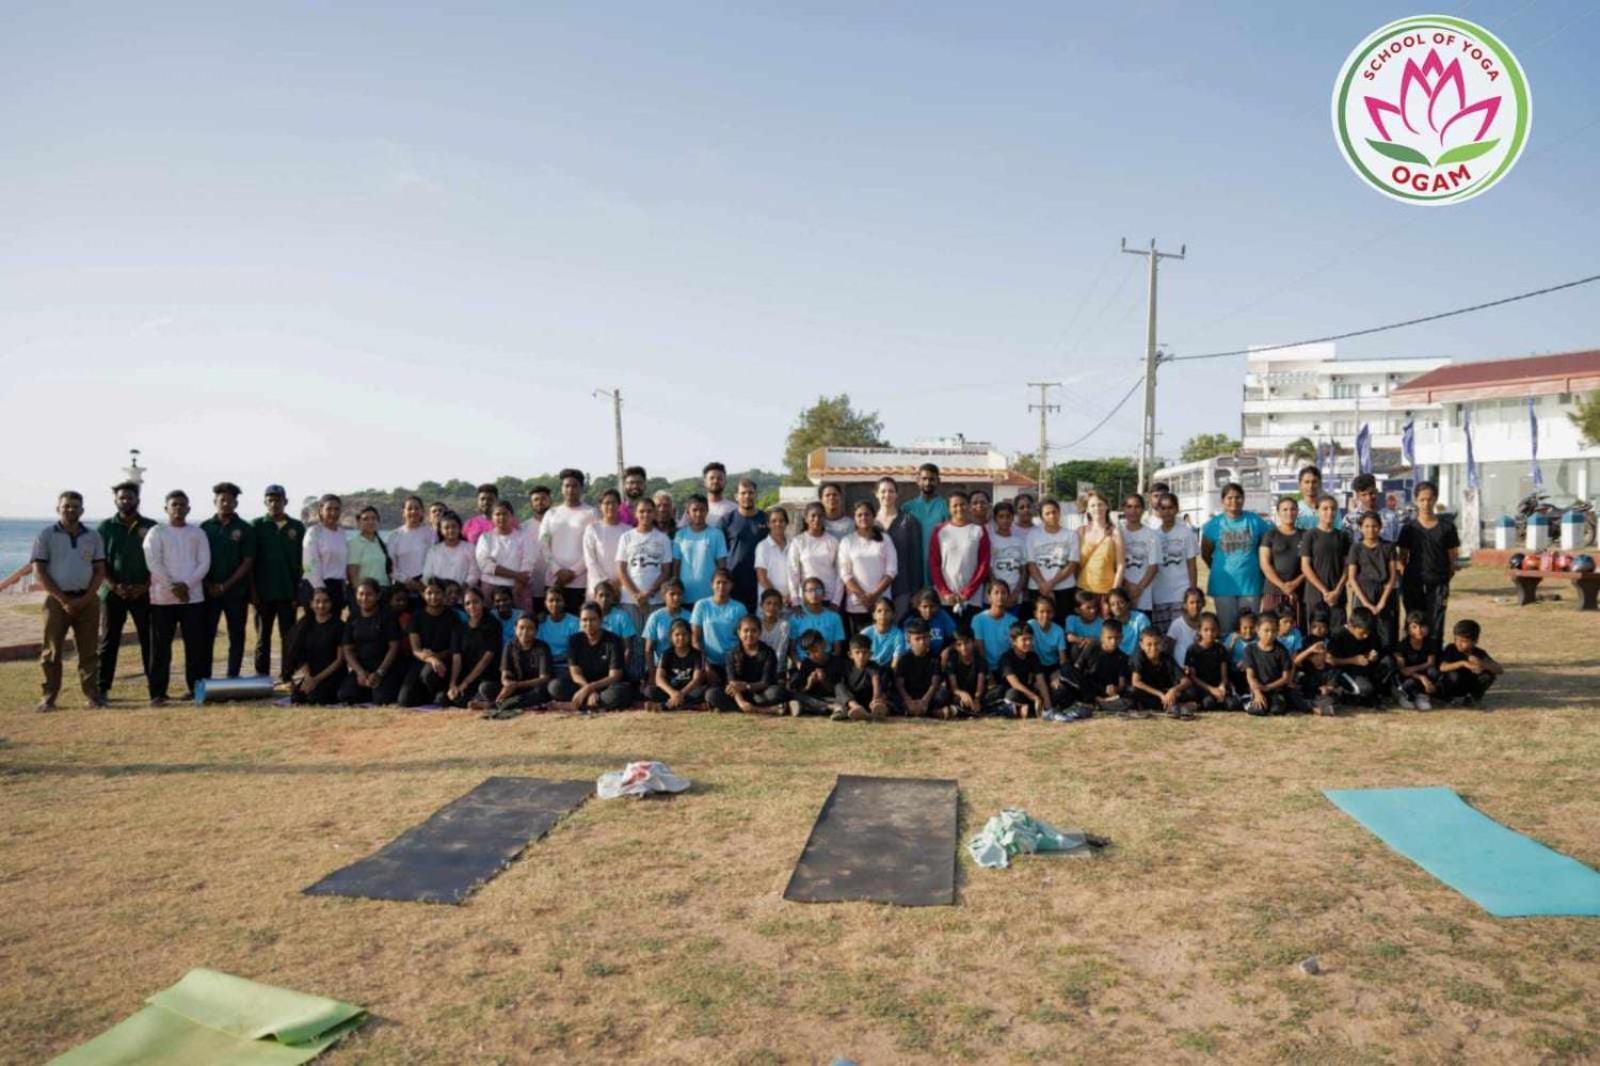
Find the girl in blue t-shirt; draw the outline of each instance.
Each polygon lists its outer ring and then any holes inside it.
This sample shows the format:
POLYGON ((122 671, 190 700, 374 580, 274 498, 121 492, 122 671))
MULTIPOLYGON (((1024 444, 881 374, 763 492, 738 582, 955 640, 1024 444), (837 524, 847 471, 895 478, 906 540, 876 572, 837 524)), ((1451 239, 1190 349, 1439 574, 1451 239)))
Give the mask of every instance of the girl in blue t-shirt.
POLYGON ((1264 584, 1259 558, 1260 541, 1273 526, 1262 515, 1244 512, 1245 492, 1239 484, 1228 484, 1221 493, 1223 513, 1212 517, 1202 529, 1201 554, 1209 569, 1208 588, 1215 610, 1225 631, 1232 632, 1241 608, 1257 609, 1264 584))
POLYGON ((914 618, 920 619, 926 625, 930 649, 936 658, 942 655, 944 649, 953 643, 956 627, 955 621, 940 603, 938 594, 931 589, 923 589, 914 598, 913 611, 902 624, 902 628, 914 618))

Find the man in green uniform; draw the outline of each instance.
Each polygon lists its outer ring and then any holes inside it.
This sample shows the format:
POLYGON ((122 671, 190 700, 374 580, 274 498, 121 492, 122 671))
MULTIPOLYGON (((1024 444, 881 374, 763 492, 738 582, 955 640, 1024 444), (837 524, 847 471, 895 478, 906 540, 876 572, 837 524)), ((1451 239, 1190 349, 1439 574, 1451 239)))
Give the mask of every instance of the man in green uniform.
MULTIPOLYGON (((302 578, 302 553, 305 525, 286 513, 287 491, 280 485, 269 485, 265 491, 266 514, 253 522, 256 539, 256 562, 251 573, 257 642, 254 662, 256 675, 270 674, 273 627, 277 627, 282 649, 287 650, 290 631, 295 619, 297 591, 302 578)), ((287 673, 280 671, 280 680, 288 681, 287 673)))
POLYGON ((209 542, 211 561, 206 580, 204 642, 207 656, 199 676, 211 678, 214 643, 220 620, 226 616, 228 635, 228 678, 240 677, 244 650, 246 618, 251 586, 248 578, 256 557, 256 537, 253 527, 237 516, 238 486, 228 481, 213 486, 215 514, 201 525, 209 542))
POLYGON ((100 589, 103 606, 103 624, 99 644, 99 691, 102 698, 108 698, 114 680, 117 659, 127 618, 131 615, 138 640, 142 670, 148 672, 150 644, 149 617, 149 573, 143 545, 145 535, 156 523, 140 514, 140 485, 130 481, 113 486, 116 515, 101 523, 97 531, 103 542, 107 561, 106 581, 100 589))

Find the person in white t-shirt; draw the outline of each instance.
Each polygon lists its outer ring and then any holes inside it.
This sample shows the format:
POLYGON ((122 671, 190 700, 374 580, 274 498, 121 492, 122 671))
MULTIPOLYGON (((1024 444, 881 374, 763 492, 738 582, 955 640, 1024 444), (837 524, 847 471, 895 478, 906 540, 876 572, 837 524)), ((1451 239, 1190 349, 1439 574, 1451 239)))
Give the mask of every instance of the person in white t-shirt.
POLYGON ((642 629, 648 607, 661 603, 661 588, 671 576, 672 542, 656 525, 657 507, 652 499, 642 496, 632 504, 636 527, 624 533, 617 543, 614 566, 621 591, 622 606, 630 609, 635 616, 636 626, 642 629))
POLYGON ((595 600, 597 586, 603 582, 615 582, 615 571, 618 548, 621 538, 631 530, 620 521, 621 495, 616 489, 606 489, 599 499, 598 520, 587 527, 583 535, 583 551, 586 576, 586 599, 595 600))
MULTIPOLYGON (((702 472, 704 492, 707 502, 707 525, 712 528, 719 528, 724 519, 737 509, 737 503, 724 496, 727 477, 726 466, 722 463, 715 460, 704 465, 702 472)), ((687 503, 678 519, 680 524, 687 524, 687 503)))
POLYGON ((1151 588, 1160 572, 1161 544, 1157 531, 1144 524, 1145 500, 1140 493, 1129 493, 1124 499, 1122 536, 1124 548, 1124 563, 1123 586, 1128 592, 1132 606, 1148 615, 1151 611, 1152 597, 1151 588))
POLYGON ((1030 548, 1028 535, 1017 532, 1015 525, 1015 506, 1011 501, 1003 500, 992 506, 994 528, 988 531, 990 546, 990 579, 1006 583, 1009 604, 1019 603, 1027 583, 1030 548))
POLYGON ((971 603, 984 587, 990 575, 990 546, 988 533, 983 525, 969 518, 969 495, 958 490, 948 496, 950 520, 940 524, 930 534, 928 564, 930 579, 941 602, 959 623, 977 612, 971 603))
POLYGON ((872 625, 872 612, 876 604, 892 586, 898 570, 898 555, 894 544, 876 524, 876 509, 870 501, 857 502, 853 510, 854 531, 840 543, 838 557, 838 572, 845 589, 844 610, 851 634, 861 632, 872 625))
POLYGON ((455 583, 464 589, 479 583, 480 575, 476 562, 475 547, 461 537, 462 522, 459 515, 447 510, 440 519, 441 540, 430 547, 424 562, 423 575, 424 585, 431 577, 455 583))
POLYGON ((487 589, 502 587, 512 590, 513 603, 527 600, 527 589, 534 571, 541 563, 537 542, 530 542, 513 524, 514 518, 511 503, 498 499, 490 508, 491 527, 480 534, 475 546, 474 560, 478 568, 480 583, 487 589))
POLYGON ((781 505, 767 509, 768 535, 756 545, 754 565, 758 586, 763 595, 768 589, 776 591, 782 596, 786 610, 797 610, 802 605, 792 598, 788 554, 791 540, 788 535, 789 511, 781 505))
POLYGON ((543 518, 540 528, 540 539, 545 556, 547 589, 560 589, 567 613, 577 618, 586 599, 588 584, 583 548, 584 533, 599 518, 595 508, 581 500, 586 478, 581 471, 569 467, 560 473, 561 503, 550 509, 543 518))
POLYGON ((791 599, 799 600, 806 580, 814 577, 823 582, 826 603, 837 606, 841 602, 842 583, 838 574, 837 561, 839 540, 826 531, 823 505, 817 502, 810 502, 805 507, 805 528, 792 539, 788 556, 791 599))
POLYGON ((845 509, 842 489, 837 485, 825 482, 819 489, 819 500, 823 509, 824 529, 841 542, 855 532, 856 524, 853 515, 845 509))
POLYGON ((436 531, 427 521, 425 505, 420 497, 414 495, 406 498, 402 507, 403 524, 389 533, 386 541, 393 566, 393 580, 395 584, 403 585, 419 604, 422 585, 422 573, 428 549, 439 540, 436 531))
POLYGON ((1036 596, 1049 595, 1055 603, 1055 616, 1064 620, 1076 614, 1076 571, 1079 558, 1078 533, 1062 524, 1062 507, 1059 501, 1047 497, 1040 506, 1041 523, 1037 525, 1029 543, 1029 570, 1032 589, 1036 596))
POLYGON ((1159 628, 1169 623, 1181 613, 1189 590, 1198 586, 1197 565, 1198 546, 1191 527, 1177 521, 1179 501, 1172 492, 1163 492, 1154 497, 1158 526, 1155 532, 1160 544, 1160 571, 1152 588, 1151 622, 1159 628))

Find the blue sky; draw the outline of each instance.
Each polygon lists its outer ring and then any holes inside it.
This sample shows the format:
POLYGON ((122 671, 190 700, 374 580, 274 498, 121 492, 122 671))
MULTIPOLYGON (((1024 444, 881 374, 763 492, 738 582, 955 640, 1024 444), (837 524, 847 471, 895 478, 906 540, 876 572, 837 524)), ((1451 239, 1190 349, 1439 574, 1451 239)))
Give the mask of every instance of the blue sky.
MULTIPOLYGON (((677 476, 710 459, 776 468, 788 423, 817 393, 843 391, 883 416, 891 440, 960 432, 1016 450, 1035 446, 1027 379, 1068 381, 1053 437, 1081 436, 1141 373, 1144 261, 1117 253, 1118 240, 1189 246, 1189 260, 1163 266, 1160 338, 1178 354, 1298 338, 1425 313, 1596 272, 1600 158, 1600 8, 1581 0, 1445 5, 1500 35, 1527 69, 1536 114, 1527 153, 1506 181, 1467 204, 1425 210, 1391 202, 1361 184, 1336 153, 1327 103, 1339 63, 1370 30, 1426 9, 1364 2, 1334 5, 1010 4, 469 5, 448 13, 355 5, 40 5, 11 13, 0 49, 8 90, 0 100, 0 356, 8 380, 0 514, 43 514, 62 485, 102 492, 131 445, 143 448, 154 489, 284 481, 292 494, 613 464, 609 411, 592 388, 623 386, 628 458, 677 476)), ((1475 316, 1340 345, 1341 356, 1437 355, 1469 360, 1600 345, 1600 291, 1592 287, 1475 316)), ((1165 454, 1194 432, 1237 429, 1242 358, 1164 368, 1159 409, 1165 454)), ((1132 406, 1072 455, 1132 454, 1139 422, 1132 406)))

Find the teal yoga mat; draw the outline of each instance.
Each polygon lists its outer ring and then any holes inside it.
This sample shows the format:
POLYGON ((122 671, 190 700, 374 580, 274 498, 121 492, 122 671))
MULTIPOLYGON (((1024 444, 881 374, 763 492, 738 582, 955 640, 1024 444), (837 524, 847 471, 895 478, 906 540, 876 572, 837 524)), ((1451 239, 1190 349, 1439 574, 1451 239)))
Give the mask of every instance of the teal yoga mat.
POLYGON ((1600 873, 1492 820, 1463 801, 1452 789, 1429 788, 1324 790, 1328 799, 1395 850, 1497 917, 1558 916, 1600 916, 1600 873))

